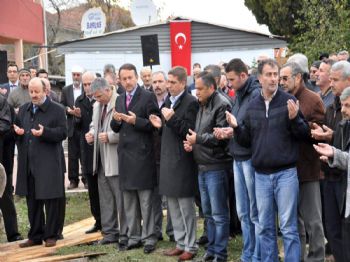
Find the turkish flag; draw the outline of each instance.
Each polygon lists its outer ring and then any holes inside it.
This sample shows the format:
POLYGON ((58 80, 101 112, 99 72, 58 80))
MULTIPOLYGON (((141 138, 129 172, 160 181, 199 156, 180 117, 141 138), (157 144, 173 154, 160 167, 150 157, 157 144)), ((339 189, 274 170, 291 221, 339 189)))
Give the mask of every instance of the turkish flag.
POLYGON ((171 49, 172 67, 177 66, 184 66, 187 70, 187 74, 190 75, 191 73, 191 21, 170 21, 170 29, 171 49))

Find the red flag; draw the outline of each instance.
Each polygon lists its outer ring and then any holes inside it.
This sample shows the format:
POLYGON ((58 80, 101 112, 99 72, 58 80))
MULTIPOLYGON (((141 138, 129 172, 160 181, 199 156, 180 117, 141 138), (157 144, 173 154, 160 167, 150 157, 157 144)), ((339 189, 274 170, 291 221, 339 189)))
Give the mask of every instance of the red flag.
POLYGON ((170 32, 171 50, 172 66, 184 66, 187 70, 187 74, 190 75, 191 73, 191 21, 170 21, 170 32))

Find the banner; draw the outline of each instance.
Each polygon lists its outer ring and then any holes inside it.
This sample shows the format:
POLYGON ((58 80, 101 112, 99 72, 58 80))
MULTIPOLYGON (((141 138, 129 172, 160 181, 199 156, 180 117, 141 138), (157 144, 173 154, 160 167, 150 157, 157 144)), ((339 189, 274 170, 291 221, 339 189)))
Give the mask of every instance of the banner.
POLYGON ((170 21, 170 33, 171 51, 172 67, 177 66, 184 66, 187 70, 187 75, 191 75, 191 21, 170 21))

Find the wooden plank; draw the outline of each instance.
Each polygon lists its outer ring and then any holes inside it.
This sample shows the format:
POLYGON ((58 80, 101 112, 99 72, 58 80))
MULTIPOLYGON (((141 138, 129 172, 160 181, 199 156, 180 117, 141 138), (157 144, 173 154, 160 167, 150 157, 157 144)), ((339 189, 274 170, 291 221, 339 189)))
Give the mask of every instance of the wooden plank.
POLYGON ((108 253, 106 252, 81 252, 79 253, 72 254, 66 255, 57 255, 53 256, 45 257, 34 259, 27 260, 26 262, 47 262, 62 261, 70 259, 82 258, 87 257, 91 257, 95 256, 104 255, 108 253))
POLYGON ((56 247, 45 247, 44 244, 39 246, 35 246, 27 248, 19 248, 19 243, 24 241, 19 241, 12 243, 8 243, 0 245, 0 261, 5 262, 28 261, 26 260, 38 258, 52 254, 56 252, 58 248, 77 245, 81 244, 88 243, 101 239, 102 237, 101 233, 97 232, 92 234, 85 234, 85 231, 91 227, 94 222, 93 218, 88 218, 70 225, 66 226, 64 230, 64 239, 57 241, 56 247))

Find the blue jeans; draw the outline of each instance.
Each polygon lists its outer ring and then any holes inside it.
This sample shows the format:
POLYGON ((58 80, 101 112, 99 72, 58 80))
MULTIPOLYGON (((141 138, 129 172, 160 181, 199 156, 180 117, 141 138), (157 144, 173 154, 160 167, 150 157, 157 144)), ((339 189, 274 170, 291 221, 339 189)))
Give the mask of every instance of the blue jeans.
POLYGON ((229 236, 229 212, 227 200, 228 196, 228 183, 227 172, 223 169, 218 171, 212 171, 200 172, 198 177, 202 208, 204 216, 207 220, 207 234, 209 242, 208 245, 207 253, 222 259, 227 259, 227 248, 229 236))
POLYGON ((241 259, 243 262, 252 261, 260 261, 260 246, 258 234, 258 213, 256 201, 255 190, 255 171, 251 163, 251 159, 244 161, 234 161, 233 165, 234 175, 234 186, 235 190, 237 214, 241 223, 243 243, 243 249, 241 259))
POLYGON ((297 209, 299 186, 296 167, 269 174, 260 174, 256 172, 255 180, 257 205, 258 209, 259 223, 259 234, 261 249, 261 261, 271 262, 274 261, 278 261, 278 254, 276 228, 276 224, 275 220, 276 216, 276 211, 278 212, 280 227, 283 237, 283 241, 285 258, 284 262, 298 262, 300 259, 300 242, 297 223, 297 209))

